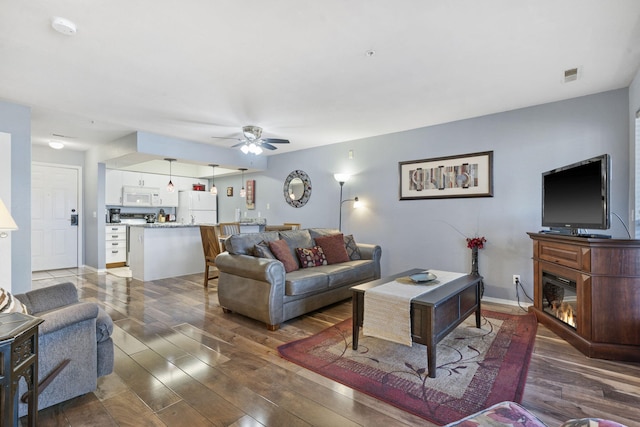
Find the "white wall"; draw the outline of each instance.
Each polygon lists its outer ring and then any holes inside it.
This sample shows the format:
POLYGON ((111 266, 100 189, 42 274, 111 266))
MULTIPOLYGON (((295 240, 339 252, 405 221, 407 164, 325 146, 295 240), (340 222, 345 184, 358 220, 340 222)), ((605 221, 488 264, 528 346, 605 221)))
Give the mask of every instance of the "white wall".
MULTIPOLYGON (((526 232, 540 230, 541 172, 604 153, 612 156, 611 210, 627 221, 629 209, 629 137, 628 90, 622 89, 584 97, 435 126, 269 157, 268 173, 244 176, 256 180, 256 208, 270 223, 301 222, 304 227, 338 227, 339 186, 332 176, 336 172, 348 172, 354 175, 344 187, 344 198, 359 196, 366 206, 354 211, 347 203, 343 207, 343 232, 354 234, 356 241, 379 243, 383 249, 382 265, 383 275, 414 267, 429 267, 462 272, 470 270, 470 252, 466 247, 465 237, 454 229, 460 230, 465 236, 483 235, 489 241, 480 253, 480 272, 485 276, 486 296, 516 301, 512 275, 520 273, 528 293, 532 293, 532 244, 526 232), (494 198, 480 198, 400 201, 398 194, 398 162, 484 151, 494 150, 494 198), (312 198, 305 207, 296 210, 285 203, 282 186, 285 178, 293 169, 302 169, 310 176, 313 186, 312 198), (349 161, 348 150, 353 150, 354 158, 349 161)), ((240 177, 215 179, 221 193, 219 200, 220 221, 232 220, 234 207, 244 208, 238 196, 240 177), (234 186, 236 197, 227 198, 224 189, 229 185, 234 186)), ((626 239, 626 232, 618 219, 612 216, 612 228, 605 233, 626 239)))

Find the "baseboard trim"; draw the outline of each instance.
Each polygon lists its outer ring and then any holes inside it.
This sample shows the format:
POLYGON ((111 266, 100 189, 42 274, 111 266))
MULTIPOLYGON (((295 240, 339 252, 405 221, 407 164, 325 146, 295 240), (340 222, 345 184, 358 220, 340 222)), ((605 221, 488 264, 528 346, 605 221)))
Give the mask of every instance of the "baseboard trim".
POLYGON ((483 297, 481 301, 485 301, 494 303, 507 305, 514 306, 520 306, 526 309, 530 306, 534 305, 531 303, 522 302, 518 303, 517 301, 503 299, 491 297, 483 297))

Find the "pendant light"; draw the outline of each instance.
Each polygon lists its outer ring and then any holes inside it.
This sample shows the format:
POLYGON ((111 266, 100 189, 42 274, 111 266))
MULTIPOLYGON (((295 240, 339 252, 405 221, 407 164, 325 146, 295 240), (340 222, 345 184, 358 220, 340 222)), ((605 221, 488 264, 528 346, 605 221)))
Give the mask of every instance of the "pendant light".
POLYGON ((216 164, 210 164, 208 165, 212 167, 212 182, 210 190, 210 194, 213 195, 217 195, 218 193, 217 187, 215 186, 214 177, 214 171, 216 166, 219 166, 216 164))
POLYGON ((242 198, 246 197, 246 191, 244 187, 244 172, 248 169, 246 168, 239 168, 239 169, 242 173, 242 179, 240 193, 240 197, 242 198))
POLYGON ((177 159, 169 158, 165 158, 164 160, 168 161, 170 165, 170 179, 167 185, 167 191, 171 193, 175 191, 174 185, 172 182, 172 162, 176 160, 177 159))

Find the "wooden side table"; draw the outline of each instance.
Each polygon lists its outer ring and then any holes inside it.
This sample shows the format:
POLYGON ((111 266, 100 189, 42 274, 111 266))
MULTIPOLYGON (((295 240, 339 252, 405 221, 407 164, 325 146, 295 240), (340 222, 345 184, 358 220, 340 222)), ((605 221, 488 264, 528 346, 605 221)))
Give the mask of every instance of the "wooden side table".
POLYGON ((0 315, 0 407, 2 415, 0 421, 0 425, 7 426, 13 426, 18 425, 18 384, 21 377, 25 378, 28 390, 28 426, 36 426, 37 422, 38 352, 38 325, 44 321, 42 319, 20 313, 5 313, 0 315))

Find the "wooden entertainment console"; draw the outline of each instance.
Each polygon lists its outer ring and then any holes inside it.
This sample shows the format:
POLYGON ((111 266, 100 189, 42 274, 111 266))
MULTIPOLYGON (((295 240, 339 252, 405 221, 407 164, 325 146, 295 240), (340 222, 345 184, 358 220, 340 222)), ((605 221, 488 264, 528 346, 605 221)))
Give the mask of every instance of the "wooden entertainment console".
POLYGON ((587 238, 543 233, 527 233, 533 241, 534 287, 534 305, 528 309, 536 315, 537 320, 589 357, 613 360, 640 362, 640 240, 587 238), (543 309, 543 278, 545 274, 575 283, 577 300, 575 328, 555 317, 543 309))

